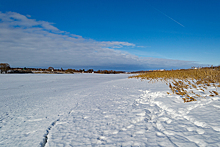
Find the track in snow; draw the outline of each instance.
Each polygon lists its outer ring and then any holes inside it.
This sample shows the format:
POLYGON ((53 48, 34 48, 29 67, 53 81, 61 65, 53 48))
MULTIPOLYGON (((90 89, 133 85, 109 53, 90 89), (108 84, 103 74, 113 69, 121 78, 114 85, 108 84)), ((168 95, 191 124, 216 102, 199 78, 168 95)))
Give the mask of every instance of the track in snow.
POLYGON ((220 100, 218 96, 212 98, 202 99, 195 102, 187 103, 183 103, 181 97, 174 95, 167 95, 168 87, 163 83, 148 84, 148 81, 142 81, 135 79, 127 79, 127 75, 101 75, 83 74, 81 75, 10 75, 0 79, 3 83, 0 83, 1 95, 0 100, 0 146, 85 146, 220 146, 220 100))

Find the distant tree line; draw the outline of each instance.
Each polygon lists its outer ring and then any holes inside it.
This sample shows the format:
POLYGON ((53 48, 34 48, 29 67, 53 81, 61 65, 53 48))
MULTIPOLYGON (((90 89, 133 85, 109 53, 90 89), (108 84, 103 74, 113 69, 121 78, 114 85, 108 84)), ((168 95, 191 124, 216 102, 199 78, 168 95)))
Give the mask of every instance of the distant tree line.
MULTIPOLYGON (((92 69, 84 70, 86 69, 69 69, 71 68, 64 70, 63 68, 59 69, 56 69, 52 67, 46 68, 25 68, 27 67, 21 68, 11 68, 9 64, 7 63, 0 63, 0 73, 43 73, 47 74, 48 73, 56 74, 71 73, 69 74, 78 73, 91 73, 108 74, 114 74, 127 73, 123 71, 107 70, 98 70, 96 71, 92 69)), ((206 68, 207 68, 215 70, 220 70, 220 66, 213 66, 209 67, 197 67, 199 68, 192 67, 193 69, 206 68)), ((148 71, 141 71, 129 72, 132 74, 138 73, 142 73, 158 71, 165 71, 163 70, 150 70, 148 71)), ((181 70, 190 70, 188 69, 178 69, 181 70)))
MULTIPOLYGON (((98 70, 96 71, 92 69, 84 70, 86 69, 70 69, 64 70, 63 68, 59 69, 56 69, 52 67, 44 68, 25 68, 27 67, 21 68, 11 68, 9 64, 7 63, 0 63, 0 67, 1 73, 8 73, 8 71, 11 70, 9 73, 31 73, 35 72, 50 73, 91 73, 108 74, 115 74, 126 73, 123 71, 107 70, 98 70)), ((144 73, 148 71, 137 71, 135 72, 130 72, 133 73, 144 73)))
POLYGON ((8 70, 10 70, 10 65, 7 63, 0 63, 0 73, 7 73, 8 70))
POLYGON ((100 70, 96 71, 92 69, 84 70, 86 69, 69 69, 71 68, 64 70, 63 68, 59 69, 56 69, 52 67, 44 68, 29 68, 25 67, 21 68, 17 67, 19 68, 11 68, 9 64, 7 63, 0 63, 0 73, 46 73, 44 74, 51 73, 61 73, 59 74, 66 73, 71 73, 69 74, 78 73, 91 73, 108 74, 113 74, 126 73, 123 71, 105 70, 100 70))

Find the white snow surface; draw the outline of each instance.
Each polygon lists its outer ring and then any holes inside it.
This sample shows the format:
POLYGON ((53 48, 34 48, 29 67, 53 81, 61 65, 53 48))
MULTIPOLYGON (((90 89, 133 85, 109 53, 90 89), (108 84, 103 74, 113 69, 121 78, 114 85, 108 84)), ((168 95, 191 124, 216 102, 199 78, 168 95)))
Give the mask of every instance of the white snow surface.
POLYGON ((197 101, 188 103, 184 103, 180 96, 176 95, 168 95, 169 88, 166 84, 160 82, 152 84, 145 80, 143 81, 136 79, 128 79, 128 75, 124 74, 114 75, 87 74, 57 75, 27 74, 21 75, 0 75, 0 147, 13 147, 17 146, 26 147, 34 146, 38 147, 61 147, 90 146, 164 146, 168 147, 177 146, 183 147, 206 146, 220 146, 220 96, 202 98, 197 101))

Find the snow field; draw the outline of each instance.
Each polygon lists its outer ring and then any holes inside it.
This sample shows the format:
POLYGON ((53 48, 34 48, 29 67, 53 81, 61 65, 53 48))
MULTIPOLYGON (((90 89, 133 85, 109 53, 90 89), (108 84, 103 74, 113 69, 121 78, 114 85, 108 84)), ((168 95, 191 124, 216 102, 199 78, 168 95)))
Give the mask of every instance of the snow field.
POLYGON ((179 95, 166 95, 170 88, 164 83, 157 83, 151 84, 146 81, 142 81, 135 79, 127 79, 128 75, 108 75, 86 74, 74 75, 0 75, 0 89, 1 93, 0 100, 0 146, 44 146, 48 147, 65 146, 165 146, 220 146, 220 96, 210 97, 185 104, 179 95))

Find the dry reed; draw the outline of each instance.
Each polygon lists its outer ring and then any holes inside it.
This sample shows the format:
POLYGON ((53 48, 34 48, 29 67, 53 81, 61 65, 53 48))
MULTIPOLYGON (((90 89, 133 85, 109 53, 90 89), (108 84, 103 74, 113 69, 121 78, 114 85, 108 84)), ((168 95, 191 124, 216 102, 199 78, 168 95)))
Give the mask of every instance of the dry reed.
MULTIPOLYGON (((149 72, 129 77, 130 78, 135 78, 146 79, 150 81, 150 82, 165 81, 168 86, 169 84, 169 87, 173 94, 176 94, 181 96, 184 102, 188 102, 195 101, 199 98, 202 97, 201 94, 205 94, 210 87, 215 87, 215 90, 209 91, 210 94, 202 98, 204 98, 208 96, 214 96, 219 95, 218 90, 220 86, 220 67, 215 67, 217 68, 209 68, 193 69, 181 70, 163 71, 159 71, 149 72), (197 94, 199 90, 200 94, 197 94)), ((166 93, 170 94, 172 93, 168 92, 166 93)))

